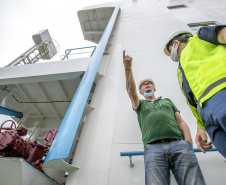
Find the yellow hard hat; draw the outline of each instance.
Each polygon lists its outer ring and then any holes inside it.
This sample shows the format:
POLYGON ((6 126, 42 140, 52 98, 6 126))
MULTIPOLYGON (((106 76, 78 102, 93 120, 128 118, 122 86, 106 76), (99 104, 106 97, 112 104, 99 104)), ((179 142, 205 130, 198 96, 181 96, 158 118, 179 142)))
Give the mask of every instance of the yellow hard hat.
POLYGON ((169 43, 170 42, 177 36, 184 33, 184 34, 188 34, 193 35, 191 32, 187 31, 176 31, 171 34, 170 35, 166 44, 164 48, 164 53, 168 56, 170 56, 171 55, 167 48, 167 46, 169 43))
POLYGON ((148 81, 152 83, 154 88, 155 88, 155 84, 153 80, 149 78, 145 78, 147 79, 144 79, 139 82, 139 86, 138 87, 140 91, 141 87, 141 86, 143 82, 148 81))

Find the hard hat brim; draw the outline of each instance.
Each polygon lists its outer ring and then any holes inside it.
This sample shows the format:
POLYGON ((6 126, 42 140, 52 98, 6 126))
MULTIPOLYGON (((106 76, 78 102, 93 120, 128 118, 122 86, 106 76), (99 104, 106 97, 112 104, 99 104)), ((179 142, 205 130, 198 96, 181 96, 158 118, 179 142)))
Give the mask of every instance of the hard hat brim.
POLYGON ((164 49, 164 53, 168 56, 172 55, 171 54, 168 50, 167 47, 168 43, 177 36, 183 33, 187 34, 186 33, 193 35, 191 32, 187 31, 178 31, 174 34, 171 34, 171 35, 168 40, 168 41, 165 46, 164 49))
POLYGON ((148 81, 152 83, 154 88, 155 88, 155 84, 153 80, 149 78, 147 78, 142 80, 139 82, 138 90, 139 89, 140 90, 142 88, 140 88, 143 82, 148 81))

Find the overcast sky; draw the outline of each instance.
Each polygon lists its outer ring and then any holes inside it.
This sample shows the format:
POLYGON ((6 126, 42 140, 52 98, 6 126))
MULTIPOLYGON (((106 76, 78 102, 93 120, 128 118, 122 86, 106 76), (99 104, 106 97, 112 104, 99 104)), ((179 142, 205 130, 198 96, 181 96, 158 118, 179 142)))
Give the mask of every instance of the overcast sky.
MULTIPOLYGON (((60 52, 51 60, 60 60, 60 55, 63 55, 66 49, 82 47, 88 46, 92 46, 93 43, 84 40, 77 14, 77 11, 87 6, 95 5, 115 1, 113 0, 45 0, 40 0, 36 1, 32 0, 0 0, 0 46, 1 56, 0 67, 5 66, 16 58, 21 54, 34 45, 34 43, 32 39, 32 35, 37 33, 41 30, 48 29, 52 38, 54 38, 60 45, 60 52)), ((7 118, 0 116, 0 125, 7 118)))

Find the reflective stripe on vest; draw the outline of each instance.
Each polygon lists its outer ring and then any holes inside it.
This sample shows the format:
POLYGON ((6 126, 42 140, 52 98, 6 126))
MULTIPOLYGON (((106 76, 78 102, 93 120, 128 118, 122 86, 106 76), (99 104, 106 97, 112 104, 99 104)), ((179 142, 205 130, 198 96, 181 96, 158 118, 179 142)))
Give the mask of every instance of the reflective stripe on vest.
POLYGON ((197 33, 195 36, 190 38, 188 43, 186 47, 182 51, 180 60, 181 66, 184 72, 191 89, 199 103, 200 107, 202 107, 202 103, 207 100, 221 89, 226 88, 226 49, 225 45, 215 45, 205 41, 198 38, 197 33))
POLYGON ((200 101, 200 100, 206 96, 211 90, 220 85, 226 82, 226 77, 223 78, 215 82, 209 86, 207 88, 204 92, 200 97, 198 100, 199 103, 200 101))

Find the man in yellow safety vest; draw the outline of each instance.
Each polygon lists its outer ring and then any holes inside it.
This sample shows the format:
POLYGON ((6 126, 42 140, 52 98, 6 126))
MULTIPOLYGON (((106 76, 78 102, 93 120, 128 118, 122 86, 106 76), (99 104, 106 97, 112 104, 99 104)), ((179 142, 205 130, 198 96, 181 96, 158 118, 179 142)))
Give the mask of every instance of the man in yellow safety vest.
POLYGON ((226 83, 226 25, 222 25, 218 26, 202 26, 194 36, 189 31, 177 31, 170 36, 164 48, 164 52, 168 57, 169 55, 174 62, 179 62, 178 73, 178 77, 181 89, 187 100, 187 102, 196 118, 198 126, 196 137, 196 142, 201 151, 205 153, 205 149, 208 149, 212 147, 211 142, 207 143, 207 139, 206 132, 207 132, 212 142, 220 153, 226 158, 226 83))

